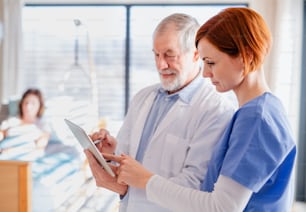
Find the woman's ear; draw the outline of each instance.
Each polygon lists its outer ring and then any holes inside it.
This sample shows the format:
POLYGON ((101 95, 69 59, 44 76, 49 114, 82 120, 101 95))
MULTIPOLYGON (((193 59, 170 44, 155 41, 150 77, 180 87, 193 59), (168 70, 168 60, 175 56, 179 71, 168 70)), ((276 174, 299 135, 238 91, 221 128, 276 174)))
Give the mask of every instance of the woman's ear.
POLYGON ((254 58, 254 54, 252 50, 251 49, 247 47, 246 49, 247 57, 247 61, 248 59, 247 63, 251 66, 253 62, 254 58))
POLYGON ((241 59, 244 61, 242 61, 243 63, 244 75, 249 74, 247 73, 251 72, 255 70, 254 58, 254 54, 252 50, 250 48, 246 47, 246 54, 244 59, 241 54, 241 59))

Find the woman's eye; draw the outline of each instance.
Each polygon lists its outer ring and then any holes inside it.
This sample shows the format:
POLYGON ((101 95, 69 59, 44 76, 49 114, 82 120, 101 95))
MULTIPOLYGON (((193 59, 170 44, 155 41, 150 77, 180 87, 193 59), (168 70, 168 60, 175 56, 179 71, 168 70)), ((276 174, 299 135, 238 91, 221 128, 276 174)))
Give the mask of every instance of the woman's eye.
POLYGON ((210 66, 213 66, 215 63, 211 61, 207 61, 206 64, 210 66))

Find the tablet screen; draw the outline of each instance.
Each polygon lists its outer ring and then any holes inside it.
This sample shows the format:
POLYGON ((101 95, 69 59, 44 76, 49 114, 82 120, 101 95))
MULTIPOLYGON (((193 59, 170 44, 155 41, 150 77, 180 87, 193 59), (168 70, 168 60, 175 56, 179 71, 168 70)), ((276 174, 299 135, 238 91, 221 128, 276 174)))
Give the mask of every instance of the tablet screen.
POLYGON ((84 149, 89 149, 91 152, 96 158, 107 172, 112 176, 114 177, 115 175, 111 168, 110 167, 107 163, 104 158, 90 138, 85 131, 85 130, 76 124, 67 119, 64 119, 64 120, 72 132, 83 148, 84 149))

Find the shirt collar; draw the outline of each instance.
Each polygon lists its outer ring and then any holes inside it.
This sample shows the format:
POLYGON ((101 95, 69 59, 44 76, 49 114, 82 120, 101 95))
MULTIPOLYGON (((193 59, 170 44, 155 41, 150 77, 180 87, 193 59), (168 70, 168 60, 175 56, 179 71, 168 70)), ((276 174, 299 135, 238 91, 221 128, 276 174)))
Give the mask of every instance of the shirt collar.
POLYGON ((198 90, 202 83, 204 83, 204 78, 200 75, 202 74, 198 74, 198 75, 194 80, 181 90, 177 92, 172 94, 168 94, 166 90, 161 87, 158 91, 159 94, 162 95, 166 96, 170 98, 177 98, 177 96, 184 102, 188 104, 190 103, 195 92, 198 90))

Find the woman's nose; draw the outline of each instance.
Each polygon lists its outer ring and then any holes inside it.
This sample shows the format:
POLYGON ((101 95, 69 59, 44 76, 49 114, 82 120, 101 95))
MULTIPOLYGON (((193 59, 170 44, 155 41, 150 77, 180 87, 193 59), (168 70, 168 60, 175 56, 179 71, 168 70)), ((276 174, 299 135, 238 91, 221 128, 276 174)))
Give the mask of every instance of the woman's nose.
POLYGON ((212 76, 212 72, 210 71, 206 68, 204 67, 206 66, 204 66, 202 74, 203 77, 207 78, 211 78, 212 76))

